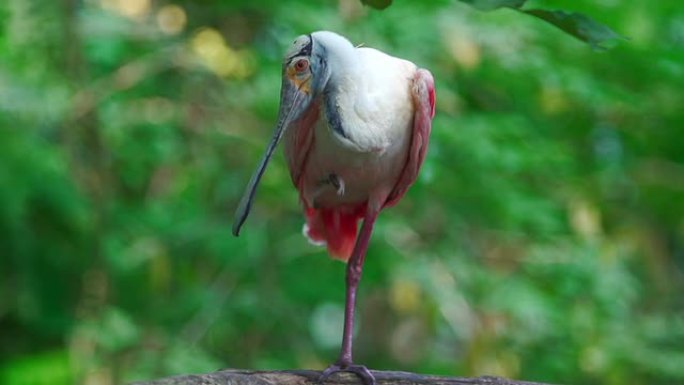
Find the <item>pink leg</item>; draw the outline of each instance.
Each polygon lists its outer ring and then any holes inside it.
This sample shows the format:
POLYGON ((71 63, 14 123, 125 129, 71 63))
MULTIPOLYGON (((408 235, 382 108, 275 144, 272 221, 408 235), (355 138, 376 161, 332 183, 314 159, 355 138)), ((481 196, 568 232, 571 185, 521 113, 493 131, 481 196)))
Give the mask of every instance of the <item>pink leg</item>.
POLYGON ((367 385, 375 385, 375 378, 365 366, 361 365, 353 365, 352 358, 352 339, 356 297, 356 293, 361 276, 364 261, 374 223, 378 215, 378 211, 369 208, 364 219, 355 247, 347 265, 346 274, 346 294, 344 328, 342 343, 340 354, 337 362, 326 369, 321 376, 321 380, 325 380, 329 376, 334 373, 340 371, 348 371, 353 372, 360 376, 367 385))

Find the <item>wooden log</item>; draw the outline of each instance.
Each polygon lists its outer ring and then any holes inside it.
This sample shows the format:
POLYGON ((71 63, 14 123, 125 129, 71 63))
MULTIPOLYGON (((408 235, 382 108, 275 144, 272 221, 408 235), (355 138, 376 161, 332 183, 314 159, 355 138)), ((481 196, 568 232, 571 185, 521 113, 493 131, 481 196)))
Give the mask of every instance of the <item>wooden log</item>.
MULTIPOLYGON (((334 374, 322 383, 318 381, 321 371, 304 370, 257 371, 227 369, 212 373, 195 375, 183 375, 148 381, 136 382, 130 385, 281 385, 364 385, 359 377, 351 373, 342 372, 334 374)), ((423 375, 409 372, 389 371, 378 371, 372 370, 378 385, 550 385, 546 384, 512 380, 500 377, 488 376, 469 378, 423 375)))

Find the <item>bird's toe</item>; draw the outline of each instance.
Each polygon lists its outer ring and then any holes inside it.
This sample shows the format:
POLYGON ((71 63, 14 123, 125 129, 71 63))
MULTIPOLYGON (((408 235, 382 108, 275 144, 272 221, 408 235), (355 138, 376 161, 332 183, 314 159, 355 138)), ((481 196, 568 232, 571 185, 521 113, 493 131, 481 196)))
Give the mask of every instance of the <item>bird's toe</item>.
POLYGON ((376 381, 374 376, 366 366, 362 365, 342 365, 337 363, 331 365, 323 371, 321 375, 318 380, 321 384, 327 380, 332 374, 339 372, 350 372, 355 374, 363 380, 364 385, 376 385, 376 381))

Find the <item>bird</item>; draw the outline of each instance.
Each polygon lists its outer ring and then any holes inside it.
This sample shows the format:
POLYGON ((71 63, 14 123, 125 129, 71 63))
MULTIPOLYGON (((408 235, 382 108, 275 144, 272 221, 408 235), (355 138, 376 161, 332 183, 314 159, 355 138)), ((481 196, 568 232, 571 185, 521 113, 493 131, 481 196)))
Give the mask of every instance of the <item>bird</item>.
POLYGON ((325 245, 331 257, 346 262, 346 293, 342 342, 338 359, 321 373, 321 381, 340 371, 354 372, 368 385, 375 385, 375 378, 365 365, 355 365, 352 359, 352 336, 357 291, 367 250, 375 222, 381 211, 398 203, 416 179, 425 158, 435 110, 435 88, 432 74, 411 62, 365 46, 355 46, 346 38, 331 31, 317 31, 297 37, 286 52, 282 63, 282 81, 277 122, 270 141, 247 186, 236 210, 232 229, 233 235, 238 236, 251 208, 258 185, 279 142, 284 140, 284 152, 293 185, 298 191, 305 218, 303 233, 314 244, 325 245))

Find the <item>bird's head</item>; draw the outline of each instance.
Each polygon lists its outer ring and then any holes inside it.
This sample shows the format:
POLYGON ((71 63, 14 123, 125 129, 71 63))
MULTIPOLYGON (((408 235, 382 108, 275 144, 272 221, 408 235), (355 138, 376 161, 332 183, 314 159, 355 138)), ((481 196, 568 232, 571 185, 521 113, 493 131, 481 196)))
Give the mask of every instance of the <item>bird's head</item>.
POLYGON ((304 35, 297 37, 286 53, 283 60, 283 81, 281 91, 281 101, 279 121, 286 127, 289 122, 296 120, 310 105, 313 100, 323 92, 330 83, 334 83, 337 73, 348 69, 353 65, 354 47, 347 39, 335 33, 327 31, 320 31, 304 35))

